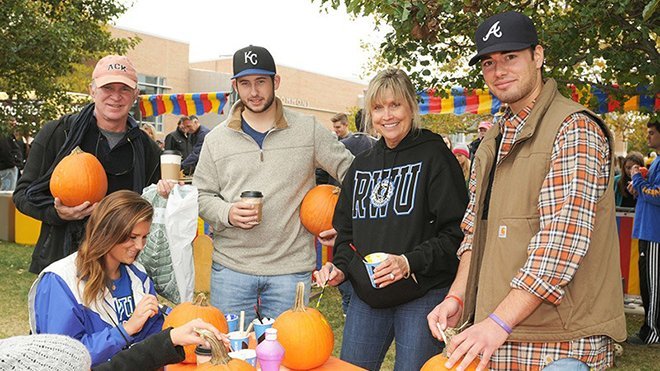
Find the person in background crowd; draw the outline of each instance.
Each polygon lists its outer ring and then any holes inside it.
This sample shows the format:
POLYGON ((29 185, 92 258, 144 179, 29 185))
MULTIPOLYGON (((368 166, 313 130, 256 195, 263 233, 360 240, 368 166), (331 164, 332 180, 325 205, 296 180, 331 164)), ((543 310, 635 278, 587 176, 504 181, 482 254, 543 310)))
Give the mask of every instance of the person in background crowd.
POLYGON ((186 158, 182 157, 183 160, 181 164, 183 170, 186 175, 189 175, 194 173, 206 135, 210 132, 210 129, 200 124, 197 116, 191 115, 188 120, 184 120, 184 124, 186 131, 189 135, 191 146, 192 144, 192 149, 190 153, 186 158))
POLYGON ((473 160, 476 152, 485 134, 493 125, 491 121, 481 121, 478 126, 478 138, 473 141, 469 144, 470 156, 470 160, 473 160))
POLYGON ((396 344, 395 370, 419 370, 426 361, 441 350, 441 345, 426 329, 425 315, 443 299, 455 275, 458 263, 456 251, 461 240, 460 221, 467 203, 466 189, 459 165, 439 135, 421 128, 416 91, 407 75, 399 69, 387 69, 380 72, 370 83, 365 96, 366 126, 373 128, 383 136, 374 147, 357 155, 343 182, 333 222, 337 234, 332 263, 327 263, 316 275, 316 283, 336 286, 348 279, 354 289, 347 312, 341 350, 341 359, 369 370, 378 370, 392 341, 396 344), (375 270, 373 288, 363 262, 350 248, 351 243, 365 256, 375 252, 384 252, 388 256, 375 270))
POLYGON ((192 182, 199 190, 199 214, 214 230, 214 247, 211 277, 211 303, 225 313, 253 312, 253 307, 260 296, 262 315, 273 318, 291 307, 294 302, 297 282, 306 282, 306 299, 309 295, 311 276, 316 260, 312 235, 301 225, 299 211, 302 200, 315 183, 314 170, 318 165, 336 179, 342 180, 354 157, 338 140, 313 117, 284 108, 280 99, 274 95, 280 83, 273 57, 266 48, 250 45, 234 53, 232 85, 240 99, 232 108, 227 119, 206 136, 192 182), (261 222, 257 208, 252 204, 241 201, 241 192, 246 191, 260 191, 264 197, 261 222))
MULTIPOLYGON (((634 345, 660 344, 660 289, 658 285, 660 279, 660 158, 656 157, 650 166, 647 174, 643 174, 640 169, 641 166, 636 164, 632 166, 631 171, 632 183, 629 187, 629 192, 637 196, 632 237, 639 239, 639 263, 640 289, 645 315, 644 321, 638 333, 629 337, 627 342, 634 345)), ((660 123, 657 116, 647 124, 648 130, 648 146, 655 151, 660 151, 660 123)))
POLYGON ((632 151, 626 156, 621 163, 621 173, 615 176, 614 190, 615 194, 615 200, 616 206, 631 208, 634 208, 636 203, 636 199, 634 195, 627 191, 628 185, 632 181, 631 174, 631 170, 634 165, 643 166, 644 162, 642 153, 632 151))
POLYGON ((160 149, 128 114, 138 95, 137 82, 137 73, 130 60, 125 56, 109 55, 99 60, 93 72, 89 91, 94 102, 86 106, 78 113, 64 116, 43 126, 32 143, 25 168, 13 195, 13 201, 19 211, 41 221, 41 231, 31 259, 30 272, 37 274, 48 265, 76 251, 83 236, 85 222, 97 205, 86 202, 80 205, 66 206, 57 198, 53 198, 49 188, 50 177, 55 166, 76 147, 95 156, 105 169, 108 182, 108 194, 125 188, 140 193, 147 186, 160 180, 160 149))
POLYGON ((93 366, 106 361, 123 349, 161 331, 164 318, 159 308, 153 283, 141 266, 133 264, 145 245, 153 215, 153 209, 149 202, 133 191, 120 190, 109 195, 99 202, 87 223, 85 237, 78 252, 72 254, 46 267, 37 278, 28 295, 28 303, 31 331, 36 334, 47 333, 67 335, 80 340, 90 352, 93 366))
POLYGON ((186 130, 186 122, 191 120, 186 116, 181 116, 178 121, 177 128, 173 131, 166 135, 165 140, 165 150, 175 150, 181 152, 182 159, 186 159, 192 151, 192 144, 189 135, 186 130))
POLYGON ((348 138, 353 135, 348 128, 348 116, 344 113, 336 113, 331 119, 332 124, 334 133, 336 134, 339 140, 342 140, 348 138))
POLYGON ((461 143, 456 145, 452 152, 457 159, 459 164, 460 165, 467 185, 469 180, 470 174, 471 163, 469 155, 469 151, 467 145, 461 143))
POLYGON ((444 134, 446 135, 442 135, 444 141, 448 148, 451 150, 453 149, 453 144, 451 139, 449 135, 450 134, 444 134))
POLYGON ((16 121, 12 116, 8 121, 10 132, 4 135, 0 134, 0 191, 14 191, 19 177, 19 170, 23 168, 24 162, 24 157, 20 147, 22 143, 17 140, 13 133, 13 131, 16 125, 16 121))
POLYGON ((470 61, 470 65, 479 64, 484 79, 491 93, 508 106, 496 129, 486 132, 476 153, 469 184, 470 201, 461 225, 465 236, 458 253, 460 260, 458 273, 446 299, 428 315, 428 325, 435 338, 442 338, 439 328, 460 327, 472 320, 474 324, 452 338, 447 349, 449 356, 446 367, 460 366, 464 370, 475 358, 480 359, 479 367, 500 370, 536 369, 553 370, 585 370, 612 367, 614 359, 614 341, 624 341, 626 333, 613 188, 613 139, 605 124, 592 112, 560 94, 554 79, 543 80, 544 52, 531 19, 522 13, 510 11, 489 17, 477 29, 475 37, 478 52, 470 61))
POLYGON ((150 123, 142 123, 140 127, 155 143, 156 141, 156 130, 154 126, 150 123))

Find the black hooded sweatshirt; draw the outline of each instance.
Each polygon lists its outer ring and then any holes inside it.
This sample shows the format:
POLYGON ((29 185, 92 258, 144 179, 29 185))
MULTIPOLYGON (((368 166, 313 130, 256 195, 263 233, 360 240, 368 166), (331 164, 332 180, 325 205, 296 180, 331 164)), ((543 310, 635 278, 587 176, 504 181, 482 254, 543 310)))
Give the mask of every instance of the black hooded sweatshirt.
POLYGON ((413 130, 393 149, 388 148, 382 138, 373 148, 358 155, 346 175, 335 211, 333 225, 338 234, 334 248, 334 263, 350 280, 358 297, 374 308, 388 308, 422 297, 428 290, 450 286, 456 274, 458 263, 456 252, 463 237, 460 225, 467 203, 467 193, 461 168, 441 137, 427 130, 413 130), (402 279, 384 288, 378 289, 372 287, 363 262, 349 247, 351 241, 363 257, 376 251, 399 255, 404 254, 410 263, 411 272, 415 274, 417 283, 411 278, 402 279))

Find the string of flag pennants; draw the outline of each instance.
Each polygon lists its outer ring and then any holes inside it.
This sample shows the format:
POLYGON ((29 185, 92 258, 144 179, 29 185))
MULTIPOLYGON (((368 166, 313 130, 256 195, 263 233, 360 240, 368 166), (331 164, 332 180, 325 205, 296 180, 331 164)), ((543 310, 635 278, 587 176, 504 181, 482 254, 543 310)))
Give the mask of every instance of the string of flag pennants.
POLYGON ((229 96, 229 92, 209 92, 207 93, 166 94, 142 95, 139 96, 139 107, 142 117, 158 116, 163 114, 186 115, 203 115, 209 113, 214 113, 221 114, 229 96))
MULTIPOLYGON (((420 98, 420 114, 441 114, 452 113, 458 115, 467 113, 480 114, 494 114, 498 112, 502 103, 486 89, 475 89, 471 90, 460 87, 445 90, 448 97, 444 98, 436 94, 436 90, 431 89, 417 93, 420 98)), ((600 89, 593 86, 587 86, 581 89, 571 85, 570 87, 572 91, 571 98, 579 102, 582 97, 586 95, 586 102, 589 102, 592 96, 596 96, 597 102, 595 107, 589 107, 596 113, 601 114, 619 110, 622 104, 624 111, 640 111, 653 112, 660 111, 660 92, 653 95, 642 94, 634 96, 623 102, 617 100, 600 89)))

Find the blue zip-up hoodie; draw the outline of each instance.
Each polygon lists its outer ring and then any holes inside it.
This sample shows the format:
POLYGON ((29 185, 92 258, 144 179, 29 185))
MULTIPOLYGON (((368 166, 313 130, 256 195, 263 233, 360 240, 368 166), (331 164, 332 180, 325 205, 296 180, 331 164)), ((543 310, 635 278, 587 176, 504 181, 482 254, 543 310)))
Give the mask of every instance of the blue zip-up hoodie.
POLYGON ((637 193, 637 202, 635 210, 635 214, 633 232, 633 237, 638 239, 655 242, 660 242, 660 156, 658 156, 650 166, 647 178, 646 180, 638 173, 632 177, 633 186, 637 193))
MULTIPOLYGON (((93 366, 107 361, 118 352, 133 343, 138 342, 153 334, 160 333, 164 319, 160 312, 146 321, 141 331, 129 337, 122 325, 119 325, 112 295, 107 289, 103 299, 87 307, 82 304, 82 295, 85 282, 77 283, 75 261, 77 252, 48 266, 39 276, 32 286, 28 295, 28 304, 31 329, 33 333, 51 333, 67 335, 81 341, 90 352, 93 366)), ((126 265, 134 300, 136 306, 146 294, 156 295, 152 282, 138 263, 126 265)))

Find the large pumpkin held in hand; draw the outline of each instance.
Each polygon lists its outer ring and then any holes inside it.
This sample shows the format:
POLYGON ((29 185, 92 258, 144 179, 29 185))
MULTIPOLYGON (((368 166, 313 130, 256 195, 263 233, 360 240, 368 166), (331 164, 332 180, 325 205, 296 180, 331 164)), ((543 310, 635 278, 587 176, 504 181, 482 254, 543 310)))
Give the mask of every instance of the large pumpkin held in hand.
POLYGON ((102 165, 94 155, 87 153, 76 147, 70 154, 62 159, 57 165, 53 171, 50 181, 50 190, 53 197, 59 198, 63 205, 71 207, 77 206, 87 201, 93 204, 101 200, 106 195, 108 185, 106 172, 102 165))
MULTIPOLYGON (((163 325, 163 329, 170 327, 178 327, 183 325, 194 319, 201 319, 209 323, 218 329, 221 333, 227 333, 228 329, 228 325, 224 314, 217 308, 209 305, 204 294, 200 293, 196 298, 194 302, 185 302, 176 306, 165 319, 163 325)), ((183 363, 196 363, 195 344, 184 347, 186 357, 183 363)))
MULTIPOLYGON (((420 371, 437 371, 456 370, 457 366, 460 365, 460 361, 456 364, 451 369, 445 368, 445 362, 449 359, 441 353, 429 359, 422 367, 420 371)), ((468 366, 465 371, 476 371, 478 365, 480 361, 480 358, 475 358, 468 366)))
POLYGON ((339 195, 340 188, 332 185, 318 185, 310 190, 305 196, 302 202, 300 210, 300 218, 302 223, 308 231, 317 236, 323 231, 328 230, 332 228, 332 220, 339 195))
POLYGON ((305 370, 321 366, 329 359, 334 345, 334 336, 331 328, 325 317, 316 309, 305 307, 304 302, 304 294, 305 290, 304 283, 298 282, 296 290, 296 297, 294 306, 277 317, 272 326, 278 331, 278 340, 285 350, 282 364, 290 369, 305 370))

